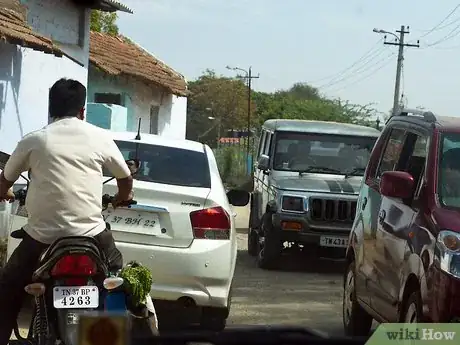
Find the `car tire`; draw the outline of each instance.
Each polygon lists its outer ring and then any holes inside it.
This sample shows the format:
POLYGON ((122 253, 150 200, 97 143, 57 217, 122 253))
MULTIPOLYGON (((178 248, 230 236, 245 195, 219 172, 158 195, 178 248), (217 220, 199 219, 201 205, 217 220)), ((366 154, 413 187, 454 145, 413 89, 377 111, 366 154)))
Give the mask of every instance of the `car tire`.
POLYGON ((253 201, 252 200, 251 205, 249 218, 248 227, 248 235, 247 242, 248 254, 251 256, 257 256, 258 250, 258 238, 257 231, 255 231, 256 225, 257 224, 254 218, 256 217, 256 212, 254 209, 253 201))
POLYGON ((343 319, 344 331, 347 336, 367 336, 371 330, 373 318, 361 307, 357 299, 355 281, 355 263, 353 260, 348 266, 344 277, 343 306, 343 319))
POLYGON ((265 213, 262 219, 262 231, 263 237, 259 237, 258 240, 257 267, 264 269, 274 269, 279 262, 281 256, 282 248, 282 243, 275 232, 273 232, 270 214, 265 213))
POLYGON ((247 241, 248 253, 250 256, 257 256, 258 254, 258 236, 256 232, 250 228, 248 230, 248 237, 247 241))
POLYGON ((215 331, 219 332, 225 329, 227 320, 228 314, 223 308, 203 308, 200 324, 202 330, 215 331))
POLYGON ((423 318, 422 303, 420 293, 417 289, 416 291, 412 292, 403 303, 403 305, 400 317, 400 323, 417 323, 422 322, 423 318))

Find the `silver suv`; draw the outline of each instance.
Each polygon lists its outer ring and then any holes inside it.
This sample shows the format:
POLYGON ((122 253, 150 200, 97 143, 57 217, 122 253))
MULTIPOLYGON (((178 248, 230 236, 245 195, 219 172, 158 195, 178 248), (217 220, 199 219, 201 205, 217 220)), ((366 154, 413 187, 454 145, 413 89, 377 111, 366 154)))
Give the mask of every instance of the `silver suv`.
POLYGON ((275 119, 266 121, 262 128, 254 174, 254 189, 252 194, 248 236, 248 251, 250 255, 257 256, 258 267, 269 269, 275 267, 286 243, 291 247, 309 247, 308 251, 318 250, 317 255, 321 257, 343 258, 348 244, 348 237, 355 215, 357 198, 370 153, 380 133, 377 129, 351 124, 317 121, 275 119))

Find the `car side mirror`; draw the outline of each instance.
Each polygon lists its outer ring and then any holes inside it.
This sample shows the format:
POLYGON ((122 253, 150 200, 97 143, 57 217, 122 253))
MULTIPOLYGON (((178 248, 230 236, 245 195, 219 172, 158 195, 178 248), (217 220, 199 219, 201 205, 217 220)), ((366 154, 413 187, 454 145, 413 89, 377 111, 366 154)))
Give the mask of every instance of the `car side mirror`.
POLYGON ((247 191, 234 189, 227 192, 227 197, 230 204, 234 206, 240 206, 238 207, 246 206, 249 202, 250 198, 250 194, 247 191))
POLYGON ((131 172, 131 175, 135 175, 138 171, 140 166, 140 162, 138 160, 134 159, 129 159, 131 160, 126 160, 126 164, 127 164, 131 172))
POLYGON ((381 194, 388 197, 406 199, 406 200, 412 198, 414 192, 415 184, 414 179, 411 174, 401 171, 391 171, 387 172, 383 172, 380 183, 380 190, 381 194))
POLYGON ((263 154, 259 156, 258 163, 257 165, 258 169, 265 171, 269 169, 269 156, 263 154))

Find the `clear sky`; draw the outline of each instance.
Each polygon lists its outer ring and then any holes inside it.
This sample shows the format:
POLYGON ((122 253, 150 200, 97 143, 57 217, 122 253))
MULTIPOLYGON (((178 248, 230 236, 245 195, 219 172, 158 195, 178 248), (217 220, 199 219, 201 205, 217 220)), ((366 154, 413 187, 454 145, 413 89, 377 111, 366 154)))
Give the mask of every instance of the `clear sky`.
POLYGON ((374 103, 377 109, 386 113, 392 107, 396 64, 397 46, 383 46, 381 35, 372 32, 373 27, 395 32, 402 24, 411 27, 407 39, 410 44, 420 39, 421 48, 405 48, 403 90, 409 107, 421 106, 443 115, 460 116, 460 8, 433 32, 429 30, 438 25, 459 3, 453 0, 432 1, 398 0, 186 0, 120 0, 134 10, 134 14, 120 14, 119 25, 121 32, 137 42, 157 57, 184 75, 189 80, 196 78, 207 68, 214 69, 217 73, 233 75, 224 67, 228 65, 246 68, 252 66, 255 74, 260 74, 260 79, 254 80, 254 89, 268 91, 291 87, 294 82, 306 82, 320 88, 321 92, 330 97, 346 99, 359 104, 374 103), (370 51, 366 57, 356 64, 363 55, 370 51))

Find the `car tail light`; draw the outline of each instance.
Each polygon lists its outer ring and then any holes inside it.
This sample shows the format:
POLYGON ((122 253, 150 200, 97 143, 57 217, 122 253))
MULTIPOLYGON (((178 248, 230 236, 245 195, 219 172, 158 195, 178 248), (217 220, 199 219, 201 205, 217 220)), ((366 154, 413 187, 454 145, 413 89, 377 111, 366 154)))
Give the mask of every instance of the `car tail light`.
POLYGON ((214 207, 195 211, 190 213, 190 218, 193 230, 194 238, 199 239, 212 239, 221 240, 230 238, 230 230, 231 226, 230 217, 226 211, 221 207, 214 207))
POLYGON ((72 277, 73 276, 82 276, 86 277, 94 275, 97 271, 97 265, 89 255, 68 255, 64 256, 57 261, 51 271, 51 276, 55 277, 62 276, 72 277))

